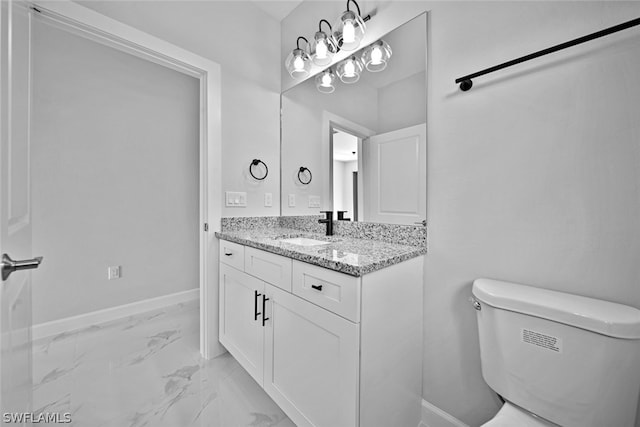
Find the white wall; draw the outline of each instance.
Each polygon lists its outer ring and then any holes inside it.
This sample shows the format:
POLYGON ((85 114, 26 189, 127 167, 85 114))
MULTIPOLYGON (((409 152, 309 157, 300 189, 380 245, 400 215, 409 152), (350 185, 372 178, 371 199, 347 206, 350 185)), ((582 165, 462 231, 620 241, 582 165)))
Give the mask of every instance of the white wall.
POLYGON ((245 208, 223 208, 222 216, 279 215, 279 154, 280 128, 279 124, 280 94, 280 23, 249 1, 85 1, 82 5, 219 63, 222 71, 222 121, 223 191, 247 191, 249 205, 245 208), (249 174, 249 164, 254 157, 261 159, 269 166, 269 176, 263 181, 255 181, 249 174), (273 207, 264 207, 264 192, 270 192, 273 196, 273 207))
MULTIPOLYGON (((472 426, 479 425, 494 415, 499 403, 481 377, 475 313, 468 300, 473 279, 480 277, 492 277, 624 303, 640 308, 640 264, 636 261, 640 248, 640 122, 637 115, 640 87, 636 82, 640 65, 640 33, 636 28, 475 80, 473 90, 462 94, 454 83, 454 78, 640 16, 640 2, 402 2, 401 6, 419 12, 429 10, 428 163, 428 199, 429 249, 425 266, 425 317, 423 398, 472 426)), ((283 47, 301 28, 313 28, 320 17, 334 16, 335 7, 307 1, 283 23, 283 47), (310 16, 304 22, 305 6, 310 16)), ((389 2, 361 2, 361 8, 368 12, 374 3, 378 11, 372 21, 394 19, 389 2)))
POLYGON ((33 251, 45 257, 40 273, 33 276, 33 320, 36 324, 154 297, 197 288, 199 284, 199 81, 194 78, 83 38, 36 19, 33 26, 33 106, 32 159, 33 251), (107 281, 107 267, 122 265, 122 279, 107 281))

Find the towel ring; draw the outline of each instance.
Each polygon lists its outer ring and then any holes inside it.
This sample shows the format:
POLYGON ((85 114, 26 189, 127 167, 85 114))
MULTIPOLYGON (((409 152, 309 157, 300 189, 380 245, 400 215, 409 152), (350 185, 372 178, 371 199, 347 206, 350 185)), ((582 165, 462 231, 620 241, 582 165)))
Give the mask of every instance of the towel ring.
POLYGON ((307 185, 312 181, 312 174, 310 170, 306 167, 300 167, 299 171, 298 172, 298 179, 302 184, 307 185), (305 170, 308 174, 308 180, 303 180, 302 176, 305 172, 305 170))
POLYGON ((257 180, 263 180, 267 177, 268 173, 268 168, 267 166, 262 160, 258 159, 253 159, 250 165, 249 170, 250 173, 253 178, 257 180), (265 172, 263 177, 257 177, 253 172, 253 168, 254 166, 258 166, 259 164, 263 164, 265 168, 265 172))

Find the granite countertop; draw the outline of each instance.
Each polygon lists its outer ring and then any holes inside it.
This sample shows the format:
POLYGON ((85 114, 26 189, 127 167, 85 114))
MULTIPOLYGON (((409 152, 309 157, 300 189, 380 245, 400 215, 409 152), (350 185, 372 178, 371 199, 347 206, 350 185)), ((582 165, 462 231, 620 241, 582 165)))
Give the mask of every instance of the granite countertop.
POLYGON ((263 229, 250 229, 216 232, 218 238, 263 250, 280 255, 358 277, 404 261, 427 253, 427 248, 423 246, 412 246, 341 236, 326 236, 321 234, 292 229, 275 227, 263 229), (302 237, 331 242, 327 244, 314 246, 303 246, 284 242, 280 239, 302 237))

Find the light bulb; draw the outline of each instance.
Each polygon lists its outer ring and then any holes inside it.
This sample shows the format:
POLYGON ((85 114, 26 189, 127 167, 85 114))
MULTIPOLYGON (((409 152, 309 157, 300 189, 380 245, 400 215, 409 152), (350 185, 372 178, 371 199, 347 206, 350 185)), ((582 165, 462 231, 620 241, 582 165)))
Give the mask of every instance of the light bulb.
POLYGON ((349 60, 345 63, 344 70, 344 75, 347 77, 354 77, 355 75, 355 66, 353 62, 353 60, 349 60))
POLYGON ((330 87, 332 82, 332 81, 331 77, 329 73, 324 73, 322 77, 322 83, 321 81, 322 86, 326 87, 330 87))
POLYGON ((324 40, 322 40, 317 43, 316 48, 316 57, 320 59, 324 59, 327 57, 327 53, 328 51, 327 46, 324 40))
POLYGON ((297 56, 296 56, 293 62, 294 70, 297 71, 302 71, 304 68, 304 61, 300 55, 299 55, 297 56))
POLYGON ((380 48, 381 47, 376 46, 371 52, 371 64, 376 65, 377 65, 381 64, 382 56, 382 52, 380 48))
POLYGON ((350 19, 348 19, 344 21, 343 32, 342 38, 344 43, 353 43, 355 40, 355 27, 353 21, 350 19))

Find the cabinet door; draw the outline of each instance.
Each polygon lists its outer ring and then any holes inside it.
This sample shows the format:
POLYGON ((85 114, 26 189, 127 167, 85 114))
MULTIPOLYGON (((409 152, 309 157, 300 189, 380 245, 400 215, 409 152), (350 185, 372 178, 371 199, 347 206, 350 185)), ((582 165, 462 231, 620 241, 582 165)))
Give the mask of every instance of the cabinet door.
POLYGON ((358 425, 359 325, 270 285, 266 284, 265 289, 269 302, 267 306, 267 322, 265 332, 265 355, 264 388, 272 398, 298 426, 335 427, 353 427, 358 425))
POLYGON ((219 339, 222 344, 257 382, 262 385, 263 381, 264 328, 262 324, 262 301, 264 290, 264 282, 236 269, 221 263, 220 268, 220 306, 219 339))

